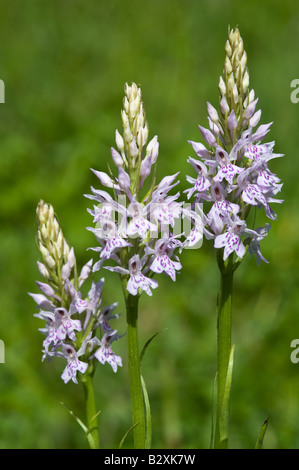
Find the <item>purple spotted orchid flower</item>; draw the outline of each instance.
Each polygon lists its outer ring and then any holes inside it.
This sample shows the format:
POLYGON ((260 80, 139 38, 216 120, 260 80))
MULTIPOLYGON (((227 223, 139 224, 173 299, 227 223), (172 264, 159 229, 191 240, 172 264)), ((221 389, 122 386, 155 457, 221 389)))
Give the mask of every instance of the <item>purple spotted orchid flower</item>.
POLYGON ((68 344, 62 344, 62 357, 67 358, 67 364, 61 376, 62 380, 66 383, 71 379, 74 383, 78 383, 77 378, 77 371, 84 375, 88 367, 88 363, 79 360, 78 355, 74 347, 68 344))
MULTIPOLYGON (((37 219, 39 227, 38 236, 40 251, 44 259, 45 265, 38 261, 38 267, 46 282, 36 282, 41 292, 40 294, 30 293, 40 312, 33 315, 46 323, 39 329, 44 335, 42 361, 46 358, 60 357, 68 361, 61 377, 65 383, 72 381, 78 384, 77 373, 85 374, 88 370, 92 372, 97 362, 101 362, 95 353, 102 339, 113 331, 113 339, 120 338, 110 325, 110 321, 120 316, 112 313, 116 309, 117 303, 102 307, 102 293, 104 282, 103 278, 97 282, 91 281, 91 287, 86 297, 82 297, 82 287, 89 278, 92 272, 93 259, 89 260, 77 275, 76 261, 73 249, 68 247, 53 211, 53 207, 40 201, 37 212, 37 219), (86 347, 86 337, 90 342, 86 347), (51 253, 47 251, 49 246, 52 250, 51 253)), ((117 365, 121 367, 121 358, 117 357, 117 365)), ((111 367, 116 371, 114 362, 111 367)), ((110 357, 113 353, 110 347, 110 357)))
MULTIPOLYGON (((200 131, 205 143, 189 141, 200 160, 189 157, 188 161, 197 172, 197 180, 187 175, 187 180, 192 186, 185 191, 189 200, 192 196, 195 202, 203 203, 205 209, 203 234, 209 239, 214 239, 214 246, 218 249, 223 249, 223 257, 224 261, 231 253, 235 252, 238 258, 242 259, 248 249, 251 255, 255 254, 259 265, 261 260, 265 261, 260 250, 260 242, 268 233, 270 225, 266 223, 265 227, 250 230, 250 214, 260 208, 270 220, 276 220, 277 215, 271 206, 274 203, 280 203, 284 201, 275 197, 282 187, 281 181, 268 167, 269 161, 282 156, 273 152, 274 142, 262 143, 272 123, 261 125, 254 131, 259 122, 261 115, 261 111, 256 109, 257 101, 254 97, 254 91, 247 91, 243 100, 243 108, 235 112, 236 106, 235 101, 239 84, 232 90, 227 90, 224 80, 220 79, 219 89, 221 93, 220 108, 220 116, 211 104, 207 105, 210 128, 199 127, 200 131)), ((244 71, 244 81, 248 89, 247 76, 244 71)), ((244 83, 240 89, 244 92, 244 83)), ((232 72, 227 72, 229 77, 232 72)), ((253 224, 255 219, 253 215, 253 224)))
MULTIPOLYGON (((116 130, 116 148, 111 151, 112 159, 117 171, 115 176, 93 170, 102 185, 111 190, 111 194, 103 190, 91 188, 92 194, 85 196, 99 203, 90 212, 96 226, 87 228, 94 233, 99 245, 91 249, 99 253, 99 259, 92 268, 94 272, 103 267, 111 271, 119 273, 126 290, 135 297, 145 291, 149 296, 159 283, 151 277, 163 272, 175 281, 177 273, 182 267, 177 256, 183 248, 190 247, 200 238, 199 227, 183 241, 176 239, 175 245, 172 241, 175 234, 176 222, 183 218, 183 202, 178 201, 180 193, 170 194, 171 190, 179 183, 177 179, 178 173, 164 177, 157 185, 153 176, 146 190, 145 186, 157 163, 159 145, 157 135, 148 143, 148 128, 141 99, 141 90, 133 82, 132 86, 126 85, 125 90, 124 108, 121 113, 124 131, 123 136, 116 130), (110 205, 110 209, 105 206, 110 205)), ((197 168, 198 179, 191 193, 200 187, 204 192, 211 184, 206 176, 207 170, 204 164, 199 163, 197 168)))

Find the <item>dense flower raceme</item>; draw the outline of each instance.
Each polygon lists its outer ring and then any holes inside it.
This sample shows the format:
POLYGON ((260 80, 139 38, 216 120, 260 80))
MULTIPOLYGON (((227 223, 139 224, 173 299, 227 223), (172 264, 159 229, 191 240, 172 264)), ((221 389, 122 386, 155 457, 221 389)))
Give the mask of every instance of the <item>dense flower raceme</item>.
POLYGON ((108 322, 120 316, 112 313, 117 306, 117 302, 106 307, 101 307, 104 279, 95 282, 91 279, 91 287, 85 300, 81 293, 83 284, 90 279, 93 260, 88 261, 78 276, 74 251, 65 240, 52 206, 40 201, 37 210, 37 218, 38 226, 37 241, 38 247, 43 258, 43 263, 37 262, 40 273, 45 278, 46 282, 36 281, 41 293, 30 293, 38 307, 40 312, 34 315, 45 322, 44 327, 39 329, 45 336, 43 343, 43 361, 46 357, 50 359, 55 356, 63 358, 68 361, 61 377, 66 384, 70 379, 77 384, 77 372, 83 373, 93 373, 97 362, 110 364, 115 373, 118 366, 122 366, 122 359, 113 353, 111 346, 112 342, 121 338, 108 322))
POLYGON ((257 100, 252 89, 249 93, 249 76, 246 64, 246 55, 238 29, 230 31, 226 47, 226 56, 224 70, 224 79, 220 77, 219 87, 220 93, 220 115, 211 104, 207 102, 209 128, 198 126, 206 145, 199 142, 189 141, 199 159, 190 157, 188 160, 197 174, 196 179, 187 175, 187 180, 192 186, 186 191, 189 201, 193 196, 195 201, 209 203, 209 209, 204 212, 204 233, 207 239, 213 239, 215 248, 223 250, 223 259, 226 260, 234 251, 240 260, 248 250, 251 255, 256 255, 258 265, 262 260, 268 262, 261 253, 260 242, 267 234, 271 226, 269 223, 257 228, 249 228, 246 221, 252 208, 263 209, 268 220, 276 220, 277 216, 270 204, 284 202, 274 197, 283 188, 280 180, 268 167, 269 161, 282 155, 273 153, 274 142, 262 143, 272 123, 258 126, 262 110, 256 110, 257 100))
POLYGON ((135 296, 144 291, 152 296, 152 289, 157 288, 158 282, 152 277, 157 273, 163 272, 175 281, 176 275, 182 268, 178 255, 183 248, 192 248, 199 244, 202 239, 202 220, 200 210, 191 210, 190 203, 187 208, 178 199, 180 194, 169 195, 170 191, 179 183, 177 179, 178 173, 163 178, 159 184, 155 185, 155 176, 152 176, 148 189, 144 190, 144 183, 151 173, 155 174, 159 146, 157 135, 148 143, 148 125, 146 121, 141 96, 141 91, 134 82, 131 86, 126 85, 125 89, 124 108, 121 113, 123 125, 123 136, 116 130, 116 148, 111 149, 112 158, 118 173, 116 177, 97 170, 92 170, 98 178, 102 186, 112 189, 113 198, 106 190, 91 188, 93 194, 85 196, 97 202, 93 209, 88 211, 92 214, 95 227, 88 227, 94 234, 100 245, 93 249, 99 253, 99 261, 93 266, 94 271, 99 270, 106 261, 114 261, 113 266, 104 266, 108 270, 120 273, 128 292, 135 296))

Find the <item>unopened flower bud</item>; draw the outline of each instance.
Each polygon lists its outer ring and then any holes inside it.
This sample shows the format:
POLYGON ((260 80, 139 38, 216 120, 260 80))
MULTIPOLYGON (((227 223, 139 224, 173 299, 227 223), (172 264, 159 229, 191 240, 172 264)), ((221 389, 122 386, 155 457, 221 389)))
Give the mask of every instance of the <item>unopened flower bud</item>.
POLYGON ((127 115, 129 112, 129 102, 127 96, 125 96, 123 102, 123 107, 127 115))
POLYGON ((71 267, 73 267, 75 265, 76 261, 73 247, 72 247, 69 252, 68 255, 67 261, 69 262, 71 267))
POLYGON ((128 174, 122 167, 119 167, 118 180, 118 181, 120 188, 126 192, 129 191, 131 183, 130 178, 128 174))
POLYGON ((113 148, 111 148, 111 153, 114 164, 118 167, 121 166, 123 166, 124 162, 122 156, 113 148))
POLYGON ((242 39, 239 34, 239 39, 236 50, 238 57, 239 61, 240 60, 243 54, 244 50, 244 44, 242 39))
POLYGON ((254 102, 255 97, 255 93, 253 89, 249 92, 248 99, 248 104, 252 102, 253 100, 254 102))
POLYGON ((242 82, 244 94, 246 92, 249 86, 249 75, 247 69, 244 74, 243 80, 242 82))
POLYGON ((47 266, 51 269, 54 269, 56 265, 56 263, 52 256, 48 254, 45 258, 45 262, 47 266))
POLYGON ((223 95, 220 101, 220 107, 221 111, 224 116, 229 113, 230 109, 229 107, 226 99, 223 95))
POLYGON ((129 127, 125 127, 127 128, 124 128, 124 132, 123 137, 124 135, 124 140, 127 142, 131 142, 133 139, 133 135, 129 127))
POLYGON ((219 84, 218 86, 220 93, 222 96, 226 95, 226 86, 224 81, 221 75, 219 79, 219 84))
POLYGON ((217 123, 219 121, 219 117, 216 109, 208 102, 207 103, 207 108, 208 114, 212 122, 217 123))
POLYGON ((225 45, 225 49, 226 55, 230 57, 232 54, 232 50, 229 40, 227 40, 225 45))
POLYGON ((252 102, 248 105, 244 114, 244 118, 246 119, 250 119, 253 115, 255 111, 256 105, 258 101, 258 98, 252 102))
POLYGON ((37 281, 36 282, 41 291, 48 297, 53 297, 55 296, 55 292, 51 286, 45 283, 44 283, 37 281))
POLYGON ((46 240, 49 236, 48 227, 44 224, 43 224, 40 229, 40 233, 43 240, 46 240))
POLYGON ((235 83, 233 74, 232 73, 229 77, 228 81, 227 82, 227 90, 230 95, 233 94, 233 90, 235 83))
POLYGON ((119 132, 120 131, 116 130, 115 135, 115 139, 116 145, 119 151, 122 152, 124 151, 124 142, 123 138, 119 132))
POLYGON ((237 85, 234 83, 232 91, 233 98, 235 105, 238 101, 239 97, 237 85))
POLYGON ((136 124, 136 129, 137 133, 142 129, 145 123, 145 118, 143 110, 143 108, 141 105, 142 112, 140 112, 136 118, 137 119, 136 124))
POLYGON ((64 248, 64 238, 61 230, 60 230, 58 235, 56 243, 58 252, 59 254, 59 258, 62 258, 64 253, 63 254, 64 248))
POLYGON ((136 158, 138 155, 139 151, 137 146, 135 136, 130 144, 130 155, 134 158, 136 158))
POLYGON ((148 144, 146 148, 146 156, 152 155, 151 156, 151 162, 153 165, 156 161, 158 156, 159 147, 159 143, 157 139, 157 136, 155 136, 148 144))
POLYGON ((44 202, 42 199, 38 204, 36 212, 38 220, 40 224, 46 224, 49 218, 49 208, 48 204, 44 203, 44 202))
POLYGON ((146 145, 148 138, 148 126, 146 122, 144 126, 142 129, 141 129, 138 135, 139 143, 138 141, 139 146, 144 147, 146 145))
POLYGON ((215 137, 209 129, 206 129, 199 125, 200 126, 198 126, 202 135, 204 139, 208 144, 208 145, 215 146, 216 146, 217 143, 215 137))
POLYGON ((95 170, 91 169, 98 178, 103 186, 105 186, 109 188, 113 188, 115 185, 115 184, 111 178, 105 173, 100 171, 95 170))
POLYGON ((122 110, 121 112, 121 116, 124 130, 128 128, 129 128, 129 121, 128 116, 125 110, 122 110))
POLYGON ((228 75, 230 75, 232 72, 233 71, 232 64, 229 58, 226 55, 224 67, 227 74, 228 75))
POLYGON ((135 117, 139 110, 141 103, 141 98, 139 94, 138 94, 136 98, 134 100, 130 102, 129 111, 130 118, 132 119, 135 117))
POLYGON ((56 218, 55 218, 51 220, 49 226, 51 225, 51 237, 53 241, 56 241, 58 238, 60 232, 60 228, 58 222, 56 218))
POLYGON ((70 248, 67 242, 66 241, 65 239, 64 242, 64 246, 63 251, 64 253, 64 257, 67 261, 69 253, 70 252, 70 248))
POLYGON ((45 279, 49 279, 50 277, 50 276, 49 272, 44 264, 38 261, 37 262, 38 269, 40 273, 45 279))
POLYGON ((249 123, 251 127, 255 127, 258 123, 260 121, 261 115, 261 110, 258 110, 252 117, 249 122, 249 123))
POLYGON ((63 265, 62 269, 61 276, 64 281, 67 281, 65 280, 69 279, 71 272, 71 267, 69 262, 67 262, 63 265))
POLYGON ((39 250, 43 258, 46 259, 49 254, 49 253, 46 247, 40 242, 39 245, 39 250))
POLYGON ((241 38, 240 39, 240 34, 238 28, 234 29, 236 30, 231 30, 229 34, 229 40, 232 45, 232 47, 236 48, 238 44, 241 38))
POLYGON ((244 74, 247 64, 247 56, 246 51, 244 51, 241 58, 240 63, 240 64, 242 75, 244 74))
POLYGON ((52 205, 49 205, 48 207, 49 211, 48 218, 49 219, 51 220, 54 219, 54 209, 52 205))

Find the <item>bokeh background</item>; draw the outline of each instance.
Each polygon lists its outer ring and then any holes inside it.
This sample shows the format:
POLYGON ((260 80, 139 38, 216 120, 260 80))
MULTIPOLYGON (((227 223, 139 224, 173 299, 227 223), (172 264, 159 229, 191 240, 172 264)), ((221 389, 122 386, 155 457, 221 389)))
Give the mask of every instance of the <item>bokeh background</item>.
MULTIPOLYGON (((5 343, 5 363, 0 365, 0 448, 67 448, 88 447, 83 432, 61 403, 65 403, 84 421, 83 393, 80 385, 64 384, 60 378, 63 361, 41 362, 42 334, 36 329, 42 325, 33 316, 36 307, 26 292, 38 292, 34 281, 40 277, 36 265, 38 253, 35 243, 35 209, 40 198, 54 205, 66 238, 75 248, 79 265, 90 259, 87 247, 94 246, 94 236, 85 229, 92 222, 87 210, 91 202, 82 196, 97 182, 90 168, 106 171, 116 128, 121 129, 120 112, 125 82, 141 84, 151 138, 158 133, 160 145, 158 177, 181 171, 180 190, 187 188, 185 177, 192 170, 185 160, 193 152, 186 140, 201 140, 197 124, 206 125, 206 100, 218 106, 218 78, 222 72, 228 25, 239 27, 247 51, 251 85, 259 99, 263 123, 274 122, 268 139, 276 141, 276 151, 286 156, 271 163, 271 169, 284 180, 283 205, 276 205, 278 219, 262 246, 263 255, 271 262, 257 267, 254 259, 247 257, 235 275, 233 326, 233 341, 236 345, 231 408, 230 448, 253 448, 263 421, 269 416, 269 424, 264 443, 265 448, 299 448, 299 365, 291 362, 291 341, 299 336, 299 217, 298 152, 299 105, 291 102, 291 81, 299 77, 299 5, 296 1, 170 0, 27 0, 0 0, 0 77, 5 83, 5 104, 0 104, 0 281, 1 291, 0 337, 5 343)), ((140 344, 158 331, 163 330, 150 345, 142 366, 152 406, 154 448, 209 448, 212 390, 216 367, 216 302, 219 280, 212 243, 204 242, 202 249, 185 251, 181 258, 183 268, 176 283, 162 276, 152 298, 142 296, 140 314, 140 344)), ((131 424, 125 337, 115 345, 115 351, 123 356, 125 366, 115 375, 108 365, 98 368, 95 379, 97 406, 102 410, 100 417, 102 446, 115 449, 131 424)), ((119 301, 119 312, 125 312, 117 276, 105 271, 104 304, 119 301)), ((121 334, 125 332, 125 314, 115 324, 121 334)), ((129 448, 132 444, 130 435, 124 445, 129 448)))

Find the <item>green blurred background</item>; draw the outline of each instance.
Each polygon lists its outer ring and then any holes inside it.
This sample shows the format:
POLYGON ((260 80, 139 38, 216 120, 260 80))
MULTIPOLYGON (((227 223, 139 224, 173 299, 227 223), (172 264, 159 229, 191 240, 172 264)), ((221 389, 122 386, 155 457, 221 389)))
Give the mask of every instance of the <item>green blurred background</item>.
MULTIPOLYGON (((247 52, 251 84, 259 98, 263 123, 274 121, 268 140, 276 140, 276 152, 284 153, 286 158, 272 161, 270 168, 284 180, 283 205, 276 205, 278 219, 262 246, 263 255, 271 262, 257 267, 255 260, 248 256, 237 272, 235 279, 233 323, 233 341, 236 345, 231 410, 230 448, 254 448, 261 423, 269 416, 269 424, 264 443, 265 448, 299 448, 299 365, 290 362, 291 340, 299 336, 299 215, 298 154, 299 104, 290 102, 291 81, 299 77, 299 6, 297 1, 169 0, 88 0, 0 0, 0 77, 5 83, 5 104, 0 104, 0 193, 1 241, 0 245, 1 293, 0 337, 5 343, 5 364, 0 364, 0 448, 64 448, 87 447, 84 434, 60 402, 66 403, 82 420, 84 416, 81 385, 64 384, 60 378, 63 361, 41 362, 42 335, 37 330, 41 323, 33 315, 36 306, 26 292, 38 292, 34 281, 40 277, 36 265, 38 254, 35 244, 35 208, 40 198, 54 205, 66 238, 75 248, 80 266, 90 258, 86 247, 94 246, 94 236, 84 228, 92 223, 86 208, 92 205, 83 195, 97 182, 90 168, 106 171, 116 127, 121 130, 120 112, 125 82, 141 84, 151 137, 158 133, 160 145, 158 177, 181 170, 180 190, 187 188, 185 177, 192 170, 185 160, 193 152, 186 140, 201 140, 197 124, 206 125, 206 100, 217 106, 219 76, 222 72, 228 25, 239 26, 247 52)), ((141 345, 158 330, 164 330, 151 344, 144 359, 143 370, 152 406, 154 448, 209 448, 212 391, 216 365, 216 299, 219 281, 212 244, 205 241, 202 249, 185 251, 181 258, 183 269, 175 284, 168 278, 159 276, 160 287, 151 298, 142 296, 140 318, 141 345)), ((131 424, 125 337, 114 348, 124 359, 124 367, 115 375, 107 365, 98 368, 95 379, 97 405, 102 411, 100 417, 102 446, 115 449, 131 424)), ((104 305, 119 300, 119 311, 125 311, 117 276, 105 271, 104 305)), ((121 333, 125 332, 125 314, 113 324, 121 333)), ((130 435, 125 444, 129 448, 132 444, 130 435)))

